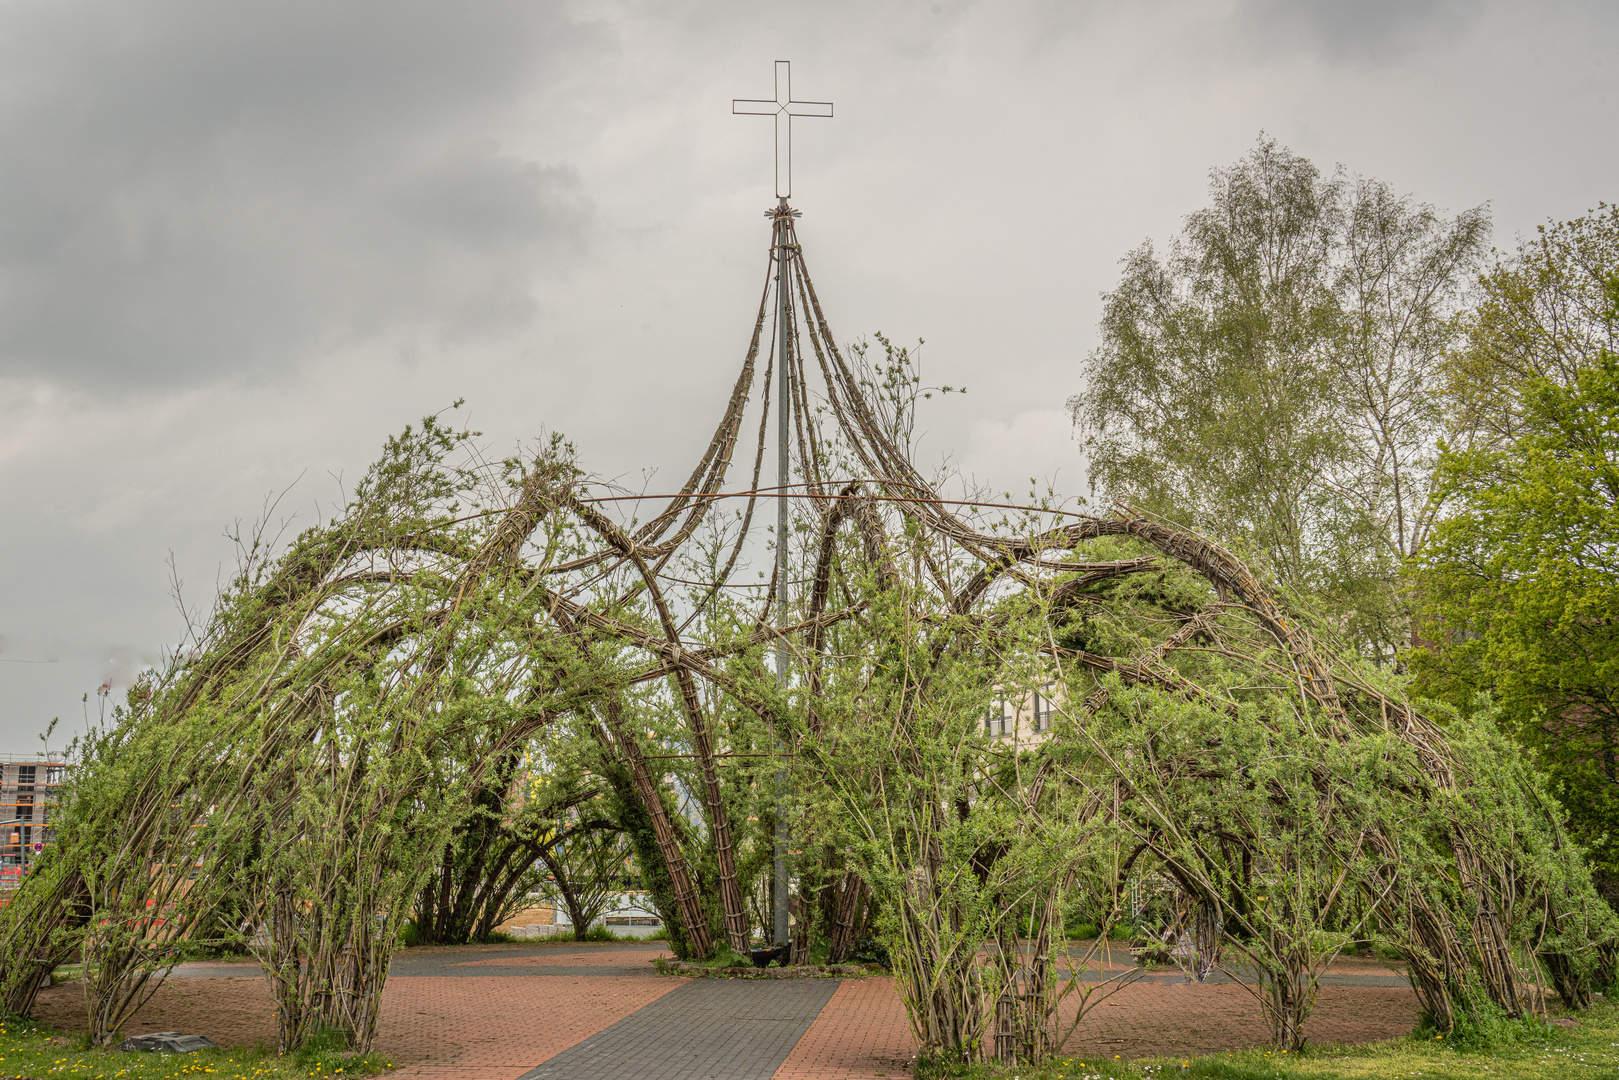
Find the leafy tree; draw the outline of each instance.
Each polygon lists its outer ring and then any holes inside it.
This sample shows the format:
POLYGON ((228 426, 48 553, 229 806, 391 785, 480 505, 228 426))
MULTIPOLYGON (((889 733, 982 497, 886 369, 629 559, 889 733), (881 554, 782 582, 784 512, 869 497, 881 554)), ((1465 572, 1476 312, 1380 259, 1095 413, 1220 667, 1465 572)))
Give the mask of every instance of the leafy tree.
POLYGON ((1422 632, 1432 642, 1414 657, 1422 690, 1463 706, 1480 691, 1490 691, 1523 739, 1535 748, 1559 785, 1576 836, 1590 847, 1593 870, 1609 902, 1619 904, 1619 838, 1611 834, 1619 817, 1619 549, 1619 357, 1604 351, 1586 368, 1566 372, 1567 384, 1547 376, 1525 379, 1510 410, 1501 410, 1503 438, 1499 443, 1445 453, 1439 469, 1441 492, 1455 508, 1413 570, 1431 615, 1422 632))
MULTIPOLYGON (((602 816, 602 789, 581 772, 563 737, 535 741, 544 746, 546 760, 541 761, 538 746, 521 756, 510 750, 490 769, 493 779, 477 788, 468 814, 453 830, 437 872, 417 896, 414 920, 418 944, 457 944, 487 940, 494 929, 529 903, 529 894, 542 888, 554 862, 570 863, 569 856, 557 849, 580 844, 581 834, 618 830, 616 823, 602 816)), ((474 748, 463 747, 436 763, 442 771, 457 771, 480 759, 474 748)))
POLYGON ((630 877, 627 867, 633 849, 625 836, 607 820, 581 817, 576 811, 568 822, 558 823, 538 852, 550 879, 540 884, 541 891, 562 902, 567 912, 576 940, 583 940, 616 893, 627 888, 630 877))
POLYGON ((390 953, 413 901, 437 868, 434 861, 497 778, 490 769, 549 722, 584 670, 572 643, 536 630, 533 593, 510 589, 511 563, 532 533, 551 540, 547 499, 575 475, 566 454, 553 445, 529 467, 517 461, 487 476, 446 462, 471 437, 429 419, 392 440, 339 516, 307 531, 277 557, 258 539, 244 546, 244 563, 194 643, 132 693, 105 735, 91 735, 61 818, 49 873, 29 884, 30 899, 0 914, 0 987, 12 1011, 27 1011, 42 972, 77 950, 85 957, 92 1038, 104 1045, 175 960, 182 944, 198 944, 229 912, 266 931, 249 942, 274 988, 279 1050, 291 1051, 331 1028, 362 1053, 373 1038, 390 953), (469 747, 490 749, 443 769, 443 754, 469 747))
POLYGON ((1119 913, 1118 870, 1122 831, 1109 825, 1106 802, 1063 780, 1050 759, 987 738, 982 720, 997 693, 1012 698, 1049 684, 1050 670, 1040 657, 1039 607, 1009 602, 990 626, 959 616, 947 619, 925 615, 926 592, 913 582, 885 589, 867 580, 868 617, 836 634, 836 651, 851 659, 829 667, 817 703, 817 726, 803 734, 802 783, 811 833, 846 853, 881 904, 875 927, 893 961, 895 983, 922 1056, 952 1062, 998 1059, 1004 1063, 1040 1061, 1059 1049, 1088 1011, 1133 976, 1126 974, 1097 985, 1059 978, 1062 970, 1096 966, 1119 913), (1099 940, 1071 952, 1060 932, 1062 909, 1077 896, 1103 925, 1099 940))
POLYGON ((1541 227, 1534 239, 1519 246, 1514 254, 1498 261, 1481 279, 1482 300, 1467 317, 1464 343, 1443 365, 1444 385, 1458 446, 1470 445, 1467 435, 1490 441, 1510 440, 1522 432, 1529 380, 1546 379, 1567 388, 1605 352, 1619 352, 1619 290, 1614 274, 1619 265, 1619 206, 1604 205, 1582 217, 1541 227))
POLYGON ((1377 180, 1322 174, 1313 163, 1264 138, 1244 160, 1211 174, 1211 206, 1191 215, 1163 259, 1149 242, 1126 256, 1120 283, 1104 300, 1100 345, 1085 361, 1086 389, 1068 402, 1091 459, 1093 487, 1229 541, 1288 587, 1329 599, 1355 644, 1385 660, 1401 642, 1403 623, 1394 588, 1397 563, 1422 546, 1433 521, 1428 479, 1443 415, 1430 387, 1453 331, 1452 312, 1489 227, 1482 208, 1448 218, 1377 180))

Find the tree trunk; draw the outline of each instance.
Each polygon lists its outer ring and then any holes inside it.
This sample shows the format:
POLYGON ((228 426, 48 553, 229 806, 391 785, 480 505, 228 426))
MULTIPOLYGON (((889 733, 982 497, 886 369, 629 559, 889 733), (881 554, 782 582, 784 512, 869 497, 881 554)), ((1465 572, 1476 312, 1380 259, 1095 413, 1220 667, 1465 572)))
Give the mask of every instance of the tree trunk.
POLYGON ((706 718, 691 675, 684 667, 678 667, 675 674, 703 774, 705 796, 720 882, 720 895, 727 943, 734 952, 746 957, 751 951, 751 934, 747 915, 738 880, 734 850, 715 760, 715 753, 706 718))
POLYGON ((1217 903, 1205 897, 1195 895, 1192 899, 1192 921, 1191 934, 1193 949, 1191 960, 1191 972, 1197 982, 1204 982, 1220 963, 1223 949, 1224 931, 1222 914, 1217 903))
POLYGON ((551 872, 568 913, 570 921, 574 928, 574 940, 583 940, 589 928, 589 916, 580 903, 560 864, 555 858, 551 848, 548 846, 541 850, 541 857, 551 872))
POLYGON ((810 963, 810 933, 813 920, 811 915, 812 909, 809 896, 800 890, 797 919, 791 929, 788 963, 791 966, 801 966, 810 963))
POLYGON ((603 732, 603 743, 614 747, 629 767, 634 788, 652 823, 657 845, 674 893, 691 951, 696 958, 705 958, 712 952, 713 940, 693 886, 689 867, 638 742, 625 726, 619 702, 609 698, 605 710, 610 738, 603 732))
POLYGON ((437 942, 444 940, 448 932, 448 921, 454 872, 454 857, 453 842, 446 842, 441 870, 436 910, 431 925, 423 928, 431 935, 430 940, 437 942))
POLYGON ((855 871, 846 871, 835 891, 835 902, 832 909, 837 913, 830 938, 828 962, 834 964, 843 963, 848 957, 865 926, 869 888, 855 871))

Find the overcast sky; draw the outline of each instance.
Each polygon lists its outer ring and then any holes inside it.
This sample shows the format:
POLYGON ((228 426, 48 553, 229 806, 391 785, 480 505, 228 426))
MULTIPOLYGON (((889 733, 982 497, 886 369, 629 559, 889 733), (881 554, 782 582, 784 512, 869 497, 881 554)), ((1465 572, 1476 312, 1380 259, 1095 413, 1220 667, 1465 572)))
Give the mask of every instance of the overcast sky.
POLYGON ((389 432, 456 399, 498 449, 555 429, 573 438, 587 467, 610 476, 681 470, 706 441, 744 350, 764 270, 773 179, 770 120, 730 115, 730 98, 772 96, 772 60, 791 59, 796 97, 835 101, 836 118, 797 124, 794 179, 805 251, 837 336, 923 337, 929 377, 970 389, 929 407, 927 447, 995 486, 1023 489, 1034 475, 1081 494, 1086 474, 1063 411, 1121 256, 1149 236, 1163 242, 1205 200, 1208 169, 1236 161, 1264 130, 1325 168, 1341 163, 1453 211, 1489 202, 1498 245, 1619 196, 1613 90, 1619 4, 1439 0, 1248 0, 1167 2, 617 3, 215 0, 0 0, 0 754, 33 752, 50 717, 63 717, 54 746, 83 725, 82 696, 110 678, 117 686, 181 635, 166 564, 171 551, 189 603, 205 608, 233 561, 227 530, 291 484, 278 513, 308 525, 360 475, 389 432))

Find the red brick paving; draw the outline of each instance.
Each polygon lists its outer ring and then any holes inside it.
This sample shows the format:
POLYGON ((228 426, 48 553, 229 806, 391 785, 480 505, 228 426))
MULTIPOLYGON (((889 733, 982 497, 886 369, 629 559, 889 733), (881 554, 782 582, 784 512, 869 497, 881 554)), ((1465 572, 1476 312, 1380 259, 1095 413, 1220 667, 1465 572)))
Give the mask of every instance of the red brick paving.
POLYGON ((682 978, 603 976, 550 976, 523 978, 493 977, 424 977, 390 980, 385 988, 376 1049, 404 1067, 389 1075, 432 1080, 511 1080, 689 981, 682 978))
MULTIPOLYGON (((1252 995, 1240 985, 1135 983, 1093 1008, 1070 1037, 1064 1052, 1076 1060, 1194 1055, 1267 1045, 1268 1033, 1252 995)), ((866 1080, 907 1076, 914 1049, 903 1007, 889 979, 846 980, 776 1075, 777 1080, 866 1080)), ((1316 1044, 1365 1042, 1395 1038, 1408 1033, 1417 1021, 1415 994, 1404 987, 1322 987, 1317 1007, 1305 1027, 1307 1039, 1316 1044)), ((1065 1023, 1072 1023, 1078 1001, 1071 997, 1063 1008, 1065 1023)))
MULTIPOLYGON (((511 1080, 688 981, 678 978, 585 975, 499 976, 391 978, 384 993, 376 1050, 400 1066, 395 1074, 413 1080, 511 1080)), ((1266 1031, 1255 1001, 1242 986, 1138 982, 1092 1009, 1070 1038, 1064 1051, 1075 1059, 1188 1055, 1265 1045, 1266 1031)), ((914 1050, 903 1008, 888 978, 845 980, 775 1075, 781 1080, 868 1080, 906 1076, 914 1050)), ((198 1032, 230 1046, 274 1045, 273 1006, 266 981, 257 976, 169 979, 129 1025, 128 1031, 175 1030, 198 1032)), ((1390 1039, 1408 1032, 1417 1020, 1417 1004, 1408 987, 1324 987, 1305 1034, 1315 1044, 1390 1039)), ((541 957, 496 957, 457 964, 650 965, 649 950, 561 950, 541 957)), ((66 1031, 84 1029, 82 987, 70 983, 42 991, 35 1016, 66 1031)), ((1071 1021, 1076 1003, 1071 998, 1063 1013, 1071 1021)))
MULTIPOLYGON (((515 1080, 519 1075, 689 981, 682 978, 604 976, 484 977, 390 978, 384 991, 375 1050, 401 1067, 388 1075, 419 1080, 515 1080)), ((169 979, 126 1027, 127 1031, 178 1030, 203 1034, 226 1046, 274 1045, 273 1001, 264 978, 199 978, 169 979)), ((43 990, 34 1017, 64 1030, 77 1031, 86 1027, 82 988, 74 982, 43 990)))
MULTIPOLYGON (((129 1034, 168 1030, 205 1034, 224 1047, 275 1047, 274 1003, 266 979, 257 973, 257 964, 250 968, 255 977, 167 979, 124 1030, 129 1034)), ((76 1032, 86 1030, 87 1020, 82 984, 70 982, 41 990, 32 1014, 34 1018, 64 1031, 76 1032)))
POLYGON ((890 979, 873 977, 856 980, 845 980, 774 1076, 778 1080, 865 1080, 876 1077, 909 1077, 915 1049, 905 1011, 890 979))
MULTIPOLYGON (((1268 1033, 1256 1001, 1247 989, 1237 984, 1137 983, 1120 988, 1113 996, 1089 1010, 1066 1044, 1065 1053, 1079 1060, 1097 1057, 1189 1056, 1268 1045, 1268 1033)), ((1419 1018, 1415 994, 1407 987, 1321 987, 1316 1009, 1303 1028, 1308 1041, 1318 1044, 1367 1042, 1394 1038, 1408 1033, 1419 1018)), ((1078 1002, 1072 996, 1061 1010, 1065 1026, 1072 1022, 1078 1002)))

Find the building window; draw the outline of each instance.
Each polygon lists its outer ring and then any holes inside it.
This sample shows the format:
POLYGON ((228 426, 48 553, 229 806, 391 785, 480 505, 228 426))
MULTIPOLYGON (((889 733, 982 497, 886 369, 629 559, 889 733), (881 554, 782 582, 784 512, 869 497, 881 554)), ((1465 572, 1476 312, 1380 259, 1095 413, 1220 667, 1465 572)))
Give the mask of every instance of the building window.
POLYGON ((997 704, 996 711, 989 713, 985 718, 985 735, 992 738, 1005 737, 1009 731, 1009 721, 1008 710, 1006 702, 1002 701, 997 704))
MULTIPOLYGON (((1052 716, 1051 698, 1046 693, 1035 692, 1033 696, 1033 731, 1040 732, 1048 730, 1051 724, 1052 716)), ((1045 690, 1049 691, 1050 683, 1045 690)))
POLYGON ((18 795, 17 820, 21 822, 33 822, 33 798, 28 795, 18 795))

